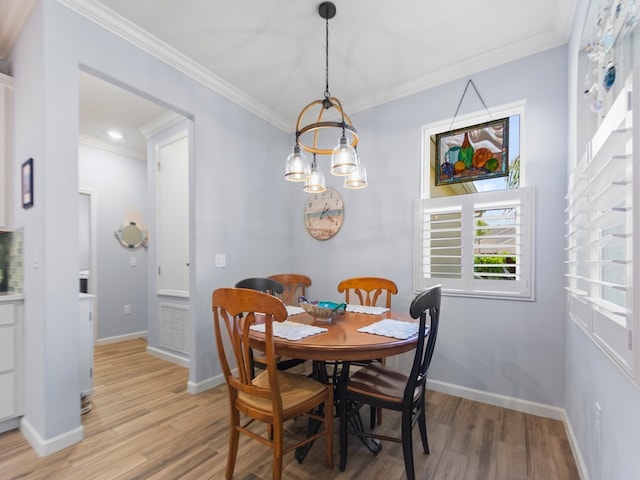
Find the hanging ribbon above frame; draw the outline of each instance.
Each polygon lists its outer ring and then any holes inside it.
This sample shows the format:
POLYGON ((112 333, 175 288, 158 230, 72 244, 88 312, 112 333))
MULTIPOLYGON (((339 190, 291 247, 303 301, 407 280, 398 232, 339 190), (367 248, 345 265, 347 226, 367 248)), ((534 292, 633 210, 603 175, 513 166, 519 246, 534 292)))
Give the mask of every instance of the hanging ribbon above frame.
POLYGON ((436 134, 435 186, 475 181, 508 176, 509 172, 508 158, 509 132, 509 118, 494 120, 486 104, 472 80, 469 78, 457 107, 448 131, 436 134), (470 85, 472 86, 489 116, 490 120, 484 123, 466 126, 452 130, 457 115, 470 85))
POLYGON ((472 79, 469 79, 466 85, 457 107, 453 117, 450 125, 449 130, 451 130, 456 117, 458 113, 470 84, 472 86, 477 95, 488 114, 490 120, 494 120, 493 119, 490 112, 472 79))

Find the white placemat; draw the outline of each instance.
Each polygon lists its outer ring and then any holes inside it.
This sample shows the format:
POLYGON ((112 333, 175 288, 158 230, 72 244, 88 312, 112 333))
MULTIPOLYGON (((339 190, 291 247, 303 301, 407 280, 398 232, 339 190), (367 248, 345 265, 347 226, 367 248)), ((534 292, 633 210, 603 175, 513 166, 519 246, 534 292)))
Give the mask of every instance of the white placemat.
POLYGON ((379 315, 385 313, 391 309, 385 307, 371 306, 356 305, 352 304, 347 304, 346 311, 350 312, 368 314, 379 315))
POLYGON ((299 314, 304 313, 304 309, 303 308, 298 306, 286 305, 288 316, 291 316, 299 314))
MULTIPOLYGON (((419 323, 403 321, 392 319, 384 319, 369 325, 358 329, 359 332, 375 334, 400 339, 407 339, 418 334, 419 323)), ((425 326, 425 333, 428 333, 429 327, 425 326)))
MULTIPOLYGON (((326 328, 318 327, 285 320, 284 322, 273 322, 273 335, 290 340, 299 340, 305 337, 314 335, 325 332, 329 329, 326 328)), ((255 331, 264 333, 266 325, 264 324, 254 324, 249 328, 255 331)))

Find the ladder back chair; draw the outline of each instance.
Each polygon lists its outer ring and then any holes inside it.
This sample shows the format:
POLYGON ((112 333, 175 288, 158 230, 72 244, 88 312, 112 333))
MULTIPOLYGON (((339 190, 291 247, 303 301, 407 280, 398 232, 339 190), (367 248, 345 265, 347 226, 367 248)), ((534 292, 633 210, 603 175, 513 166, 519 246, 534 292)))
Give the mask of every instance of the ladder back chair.
POLYGON ((338 285, 338 291, 345 294, 345 299, 346 303, 353 303, 357 302, 361 305, 367 306, 383 306, 387 308, 391 308, 391 296, 398 293, 397 285, 392 280, 380 277, 355 277, 343 280, 338 285), (379 305, 379 300, 384 302, 379 305))
POLYGON ((410 306, 410 314, 412 318, 419 318, 418 338, 411 370, 408 375, 392 369, 381 363, 372 363, 364 367, 349 377, 347 364, 343 370, 339 390, 339 430, 340 452, 340 471, 346 468, 348 434, 356 433, 348 430, 349 419, 365 404, 402 413, 400 438, 377 434, 359 432, 358 435, 390 441, 400 442, 402 446, 407 480, 415 480, 412 438, 412 428, 417 422, 421 438, 424 453, 429 453, 425 414, 426 404, 425 396, 427 375, 434 351, 438 330, 440 313, 441 285, 436 285, 415 297, 410 306), (428 337, 425 331, 428 315, 430 319, 428 337))
POLYGON ((287 310, 281 300, 263 292, 240 288, 219 288, 212 293, 212 307, 216 344, 224 377, 228 388, 230 412, 229 446, 225 479, 232 479, 238 452, 239 436, 243 433, 273 449, 272 467, 274 480, 282 479, 283 455, 324 436, 326 464, 333 469, 333 388, 302 375, 277 370, 273 334, 273 322, 283 322, 287 317, 287 310), (251 372, 249 340, 250 327, 260 317, 264 318, 265 330, 266 370, 254 378, 251 372), (325 425, 315 433, 284 448, 284 423, 303 414, 325 425), (256 421, 266 423, 266 428, 263 435, 256 426, 248 428, 256 421))
POLYGON ((280 297, 286 305, 299 306, 298 298, 301 296, 306 296, 307 288, 311 286, 312 282, 310 278, 306 275, 289 273, 290 274, 278 274, 269 276, 268 278, 278 281, 283 285, 284 291, 280 297))
MULTIPOLYGON (((357 303, 364 306, 379 306, 391 308, 391 296, 397 294, 398 290, 397 285, 392 280, 381 277, 355 277, 343 280, 338 285, 338 291, 345 294, 345 301, 347 304, 352 303, 357 303), (379 302, 383 304, 378 305, 379 302)), ((377 418, 378 425, 382 423, 382 411, 373 407, 371 409, 370 427, 373 429, 377 418)), ((381 363, 385 363, 385 359, 378 359, 381 363)))

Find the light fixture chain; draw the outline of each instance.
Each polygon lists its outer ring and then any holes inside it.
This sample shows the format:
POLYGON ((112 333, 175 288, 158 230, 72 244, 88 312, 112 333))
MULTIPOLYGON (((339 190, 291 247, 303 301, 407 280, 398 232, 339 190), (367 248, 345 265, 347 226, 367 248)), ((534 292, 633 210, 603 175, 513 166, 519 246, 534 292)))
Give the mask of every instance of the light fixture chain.
POLYGON ((329 33, 328 18, 326 18, 326 31, 325 56, 326 60, 325 69, 325 75, 326 85, 324 95, 326 100, 330 98, 329 87, 329 42, 328 37, 329 33))

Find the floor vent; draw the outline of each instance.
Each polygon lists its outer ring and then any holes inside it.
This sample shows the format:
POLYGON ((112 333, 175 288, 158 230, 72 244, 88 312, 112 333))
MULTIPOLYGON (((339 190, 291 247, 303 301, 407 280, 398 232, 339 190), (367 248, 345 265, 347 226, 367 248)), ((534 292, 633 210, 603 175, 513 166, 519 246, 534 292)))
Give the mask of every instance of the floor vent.
POLYGON ((184 305, 170 304, 160 303, 160 334, 159 345, 163 347, 183 353, 189 354, 190 311, 188 306, 184 305))

